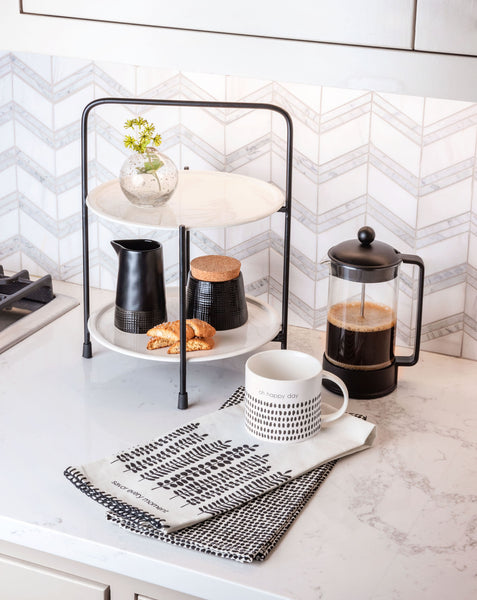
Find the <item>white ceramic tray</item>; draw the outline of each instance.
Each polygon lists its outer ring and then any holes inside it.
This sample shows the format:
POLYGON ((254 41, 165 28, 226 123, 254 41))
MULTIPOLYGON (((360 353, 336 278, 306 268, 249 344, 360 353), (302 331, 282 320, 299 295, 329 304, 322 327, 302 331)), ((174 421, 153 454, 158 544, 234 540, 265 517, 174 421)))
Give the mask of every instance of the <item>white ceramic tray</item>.
POLYGON ((284 205, 284 195, 280 189, 273 184, 247 176, 222 172, 192 171, 179 171, 179 183, 174 193, 166 204, 158 208, 138 207, 129 202, 123 193, 117 179, 102 184, 90 191, 87 198, 87 203, 92 212, 111 221, 153 229, 176 229, 181 224, 190 229, 198 228, 202 229, 219 228, 253 222, 271 215, 279 210, 284 205))
MULTIPOLYGON (((247 323, 236 329, 224 331, 218 331, 214 337, 215 345, 213 349, 208 351, 197 351, 187 353, 187 360, 191 362, 202 362, 216 360, 241 355, 256 349, 272 340, 280 330, 281 322, 279 315, 271 306, 255 298, 247 296, 248 318, 247 323)), ((166 348, 151 351, 146 349, 148 338, 147 334, 133 334, 122 332, 114 326, 114 302, 91 315, 88 324, 89 330, 93 338, 102 345, 120 353, 145 359, 167 362, 179 362, 179 355, 169 355, 166 348)), ((177 320, 179 313, 179 291, 177 287, 171 287, 166 289, 166 296, 168 320, 177 320)))

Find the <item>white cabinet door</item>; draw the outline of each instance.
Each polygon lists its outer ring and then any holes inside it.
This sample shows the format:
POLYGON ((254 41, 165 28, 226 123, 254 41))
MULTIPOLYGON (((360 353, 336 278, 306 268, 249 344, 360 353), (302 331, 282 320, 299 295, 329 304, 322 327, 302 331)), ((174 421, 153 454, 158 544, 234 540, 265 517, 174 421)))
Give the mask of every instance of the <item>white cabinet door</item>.
POLYGON ((420 50, 458 54, 465 54, 477 56, 477 2, 469 0, 418 0, 417 5, 415 45, 415 50, 420 50))
POLYGON ((110 600, 109 587, 105 585, 77 577, 58 571, 42 567, 29 562, 0 555, 0 598, 7 600, 110 600))
POLYGON ((23 0, 22 5, 24 13, 68 17, 214 32, 261 36, 276 38, 327 42, 407 49, 412 49, 415 0, 305 0, 242 0, 238 2, 227 2, 223 0, 208 0, 204 3, 193 0, 175 0, 171 2, 158 2, 154 0, 81 0, 23 0))

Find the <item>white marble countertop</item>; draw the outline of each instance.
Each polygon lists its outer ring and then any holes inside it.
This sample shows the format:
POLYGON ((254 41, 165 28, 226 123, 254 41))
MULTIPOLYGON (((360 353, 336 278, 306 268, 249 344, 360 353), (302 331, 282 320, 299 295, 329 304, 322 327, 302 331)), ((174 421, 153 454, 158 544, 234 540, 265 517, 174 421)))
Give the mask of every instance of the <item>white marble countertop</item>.
MULTIPOLYGON (((242 564, 176 547, 132 534, 106 521, 104 509, 78 492, 63 476, 63 468, 97 459, 151 438, 183 422, 216 409, 243 381, 244 357, 190 366, 188 381, 190 409, 177 411, 178 370, 175 366, 123 356, 94 344, 94 359, 82 359, 82 313, 79 306, 0 356, 2 386, 0 390, 0 472, 3 480, 0 498, 0 539, 212 600, 313 600, 468 599, 477 597, 477 440, 476 363, 423 352, 417 366, 400 370, 398 389, 387 397, 369 401, 351 401, 351 410, 365 414, 377 425, 377 440, 373 448, 341 460, 268 559, 264 563, 242 564)), ((290 346, 321 356, 321 335, 309 330, 290 328, 290 346)), ((99 292, 93 296, 93 309, 111 299, 110 293, 99 292)), ((55 291, 80 295, 79 287, 60 284, 55 291)))

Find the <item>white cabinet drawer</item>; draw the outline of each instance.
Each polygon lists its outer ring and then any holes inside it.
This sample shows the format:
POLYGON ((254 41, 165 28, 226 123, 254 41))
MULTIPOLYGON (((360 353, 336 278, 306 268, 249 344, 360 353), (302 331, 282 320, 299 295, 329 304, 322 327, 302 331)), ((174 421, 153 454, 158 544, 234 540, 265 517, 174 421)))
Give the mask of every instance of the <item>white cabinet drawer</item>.
POLYGON ((467 54, 477 56, 477 3, 466 0, 418 0, 417 5, 415 42, 415 49, 420 50, 458 54, 467 54))
POLYGON ((39 566, 29 562, 0 555, 0 597, 11 600, 109 600, 109 586, 80 578, 58 571, 39 566))

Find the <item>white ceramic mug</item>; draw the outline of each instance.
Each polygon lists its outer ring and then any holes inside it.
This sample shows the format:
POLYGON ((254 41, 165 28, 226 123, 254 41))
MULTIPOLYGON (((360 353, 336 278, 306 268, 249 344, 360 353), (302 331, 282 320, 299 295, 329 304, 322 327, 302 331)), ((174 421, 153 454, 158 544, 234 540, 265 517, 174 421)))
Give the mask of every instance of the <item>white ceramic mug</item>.
POLYGON ((289 350, 270 350, 255 354, 247 360, 245 370, 245 427, 255 437, 268 441, 286 443, 302 441, 315 435, 320 429, 322 423, 336 420, 345 413, 349 400, 347 388, 343 381, 333 374, 323 370, 320 361, 311 355, 301 352, 289 350), (321 388, 322 378, 330 379, 340 387, 343 393, 343 402, 339 409, 329 414, 321 415, 321 388))

